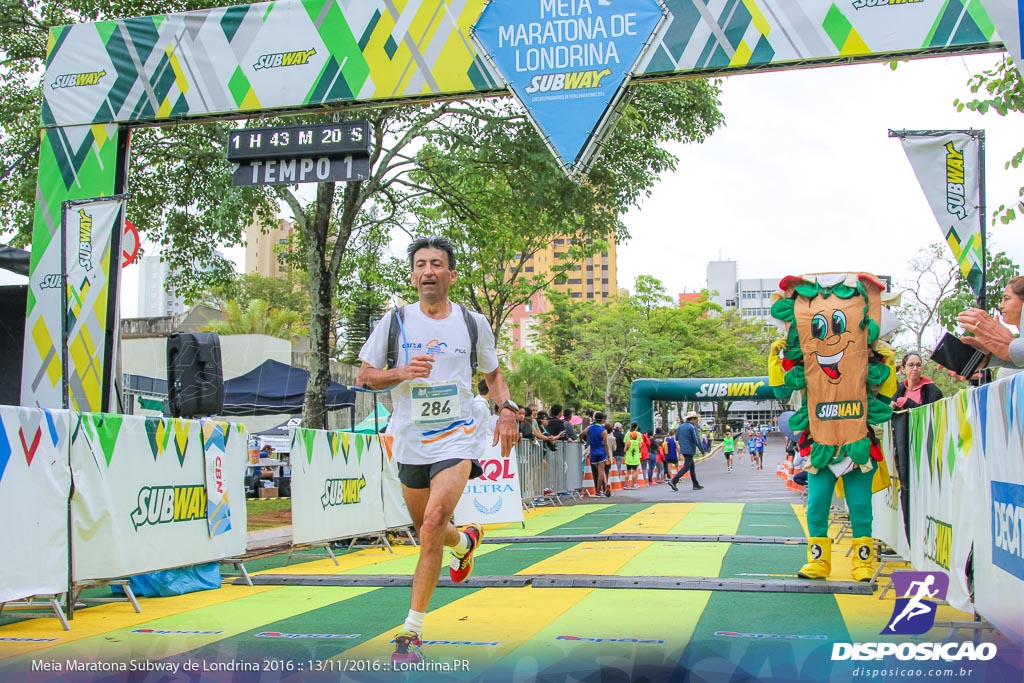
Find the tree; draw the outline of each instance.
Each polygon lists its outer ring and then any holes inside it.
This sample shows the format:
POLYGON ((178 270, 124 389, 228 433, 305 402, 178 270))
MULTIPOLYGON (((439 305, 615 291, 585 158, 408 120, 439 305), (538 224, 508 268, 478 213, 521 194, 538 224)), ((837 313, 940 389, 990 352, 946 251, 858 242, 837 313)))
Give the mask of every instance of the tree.
POLYGON ((604 406, 607 412, 628 404, 630 382, 640 378, 703 377, 730 377, 763 374, 771 335, 759 325, 746 321, 734 314, 716 315, 718 307, 706 300, 680 307, 652 304, 668 298, 657 295, 664 290, 659 280, 651 278, 640 283, 641 295, 603 304, 569 301, 562 297, 553 297, 553 309, 542 317, 541 344, 563 368, 576 378, 576 387, 581 400, 604 406))
POLYGON ((621 244, 629 235, 619 216, 649 194, 660 172, 676 168, 677 158, 662 146, 667 141, 701 141, 721 124, 716 84, 709 81, 635 84, 614 130, 585 180, 577 182, 564 175, 532 125, 509 99, 462 105, 456 115, 441 122, 419 153, 420 171, 413 175, 425 194, 415 209, 419 232, 439 232, 451 239, 461 259, 454 295, 487 317, 496 336, 514 308, 565 277, 587 257, 606 251, 611 240, 621 244), (558 240, 565 241, 562 257, 542 276, 531 260, 558 240))
MULTIPOLYGON (((376 322, 381 318, 389 301, 396 293, 403 292, 409 287, 409 267, 404 259, 384 258, 386 244, 381 240, 365 239, 347 254, 336 296, 336 308, 339 319, 343 322, 343 350, 342 361, 351 364, 359 364, 358 354, 376 322)), ((378 238, 388 237, 378 231, 378 238)))
POLYGON ((303 271, 292 269, 277 277, 264 276, 257 273, 248 273, 240 274, 226 283, 214 287, 201 298, 211 297, 213 304, 219 306, 224 305, 229 301, 236 301, 241 308, 247 308, 253 300, 260 300, 271 303, 277 308, 296 313, 303 320, 309 322, 310 303, 308 277, 303 271))
POLYGON ((909 261, 911 277, 898 281, 897 285, 903 292, 903 301, 895 313, 902 324, 913 336, 912 350, 921 354, 925 348, 924 337, 938 326, 940 303, 955 290, 959 267, 951 255, 947 246, 936 243, 919 250, 918 255, 909 261))
POLYGON ((505 373, 511 394, 522 397, 524 405, 530 405, 536 399, 541 397, 552 398, 560 393, 563 372, 554 366, 547 355, 539 353, 531 353, 523 349, 516 349, 510 354, 508 371, 505 373))
MULTIPOLYGON (((1003 251, 993 255, 990 251, 987 255, 987 272, 986 305, 991 312, 1002 299, 1005 288, 1011 278, 1019 274, 1019 268, 1003 251)), ((966 309, 977 306, 977 296, 958 268, 957 270, 955 288, 951 295, 947 296, 938 302, 938 320, 945 329, 952 332, 957 328, 956 316, 966 309)))
POLYGON ((206 326, 203 330, 223 334, 259 334, 286 339, 305 334, 308 318, 302 317, 299 313, 272 306, 266 301, 259 299, 252 299, 244 306, 236 301, 228 301, 222 310, 226 319, 206 326))
MULTIPOLYGON (((968 101, 956 99, 954 103, 959 112, 966 108, 984 115, 993 110, 1001 116, 1007 116, 1010 112, 1024 113, 1024 83, 1019 70, 1011 57, 1004 57, 994 68, 973 76, 969 86, 972 93, 980 96, 968 101)), ((1019 191, 1019 199, 1010 205, 1002 204, 993 212, 993 224, 998 221, 1005 225, 1016 219, 1019 210, 1024 212, 1024 186, 1019 191)), ((1006 169, 1018 169, 1024 161, 1024 147, 1011 157, 1005 164, 1006 169)))

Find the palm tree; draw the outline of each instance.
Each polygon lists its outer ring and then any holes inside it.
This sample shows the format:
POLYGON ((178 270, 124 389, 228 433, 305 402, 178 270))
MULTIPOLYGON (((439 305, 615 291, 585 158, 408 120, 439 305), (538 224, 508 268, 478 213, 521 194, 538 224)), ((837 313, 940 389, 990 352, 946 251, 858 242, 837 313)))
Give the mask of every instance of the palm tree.
POLYGON ((224 320, 205 326, 204 330, 224 335, 231 334, 261 334, 285 339, 308 334, 308 322, 304 323, 301 315, 296 312, 270 306, 266 301, 259 299, 252 299, 244 309, 234 300, 228 301, 222 309, 224 320))

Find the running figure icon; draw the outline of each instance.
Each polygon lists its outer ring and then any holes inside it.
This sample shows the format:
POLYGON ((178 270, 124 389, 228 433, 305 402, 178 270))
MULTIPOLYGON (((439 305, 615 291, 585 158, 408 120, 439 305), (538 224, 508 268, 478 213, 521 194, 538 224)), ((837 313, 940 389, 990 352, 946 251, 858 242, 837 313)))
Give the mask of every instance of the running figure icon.
POLYGON ((935 598, 940 592, 937 587, 934 591, 929 590, 935 580, 934 575, 928 574, 924 580, 911 582, 904 597, 910 597, 901 613, 893 619, 891 623, 887 626, 885 630, 895 633, 895 625, 904 618, 908 621, 916 617, 933 612, 935 606, 924 603, 924 598, 935 598), (911 592, 916 590, 916 595, 910 596, 911 592))

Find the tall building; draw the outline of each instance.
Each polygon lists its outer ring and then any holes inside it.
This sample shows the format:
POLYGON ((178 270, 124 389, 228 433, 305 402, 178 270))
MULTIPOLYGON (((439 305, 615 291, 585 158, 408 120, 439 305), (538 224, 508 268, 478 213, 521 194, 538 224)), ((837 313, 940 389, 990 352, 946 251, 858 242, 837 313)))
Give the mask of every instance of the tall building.
MULTIPOLYGON (((617 279, 616 246, 614 240, 609 240, 607 251, 573 264, 571 268, 564 273, 566 280, 563 284, 550 284, 548 289, 565 293, 573 300, 586 300, 602 303, 617 298, 619 294, 617 279)), ((510 316, 507 328, 511 335, 513 348, 524 348, 531 351, 536 350, 536 340, 534 336, 539 314, 549 310, 544 292, 537 292, 528 303, 515 308, 510 316)), ((565 259, 571 242, 568 238, 556 238, 550 246, 536 253, 524 266, 524 275, 528 277, 536 275, 549 276, 551 269, 565 259)))
MULTIPOLYGON (((567 294, 572 299, 592 300, 599 303, 611 300, 617 296, 616 247, 614 240, 609 240, 607 252, 597 254, 578 263, 573 264, 564 274, 567 280, 564 284, 553 284, 550 288, 567 294)), ((566 259, 571 240, 567 238, 555 238, 551 246, 538 252, 528 261, 524 269, 526 274, 549 273, 552 268, 566 259)))
POLYGON ((517 349, 521 348, 533 353, 537 348, 537 340, 535 334, 540 314, 547 312, 548 308, 546 296, 543 291, 534 293, 529 302, 513 309, 507 320, 505 329, 511 335, 512 348, 517 349))
POLYGON ((184 299, 173 292, 168 291, 166 282, 170 275, 170 267, 168 263, 162 261, 159 254, 145 254, 139 261, 139 282, 137 315, 142 318, 165 317, 178 315, 186 311, 184 299))
POLYGON ((276 277, 281 275, 288 269, 280 264, 278 257, 280 246, 289 244, 290 238, 294 231, 294 222, 284 219, 280 219, 277 225, 264 232, 263 227, 254 222, 246 228, 245 273, 254 273, 266 277, 276 277))
POLYGON ((778 290, 779 277, 764 279, 738 279, 738 267, 736 261, 714 261, 707 264, 707 286, 710 300, 724 309, 738 311, 742 318, 771 322, 771 294, 778 290))

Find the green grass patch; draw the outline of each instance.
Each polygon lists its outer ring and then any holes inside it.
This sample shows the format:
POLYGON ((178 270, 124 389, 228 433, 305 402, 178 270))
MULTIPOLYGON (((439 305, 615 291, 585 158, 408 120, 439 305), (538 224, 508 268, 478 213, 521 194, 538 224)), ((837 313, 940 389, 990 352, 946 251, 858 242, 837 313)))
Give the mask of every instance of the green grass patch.
POLYGON ((248 532, 291 525, 291 498, 279 498, 277 499, 246 499, 248 521, 247 526, 248 532))

